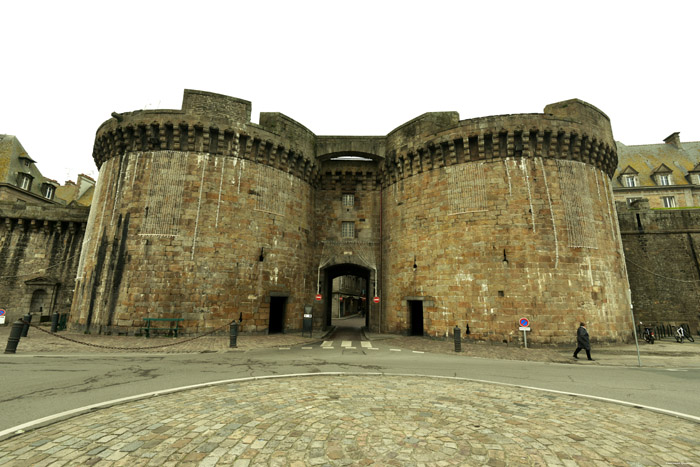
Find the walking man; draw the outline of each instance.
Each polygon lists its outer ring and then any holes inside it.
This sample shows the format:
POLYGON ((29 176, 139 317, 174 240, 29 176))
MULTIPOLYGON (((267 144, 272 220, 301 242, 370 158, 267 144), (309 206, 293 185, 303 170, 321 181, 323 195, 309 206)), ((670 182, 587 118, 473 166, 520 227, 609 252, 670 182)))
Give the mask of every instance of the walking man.
POLYGON ((594 361, 591 357, 590 350, 590 346, 589 335, 587 331, 585 323, 581 322, 577 332, 577 347, 573 355, 574 359, 578 359, 577 355, 581 350, 585 350, 589 361, 594 361))

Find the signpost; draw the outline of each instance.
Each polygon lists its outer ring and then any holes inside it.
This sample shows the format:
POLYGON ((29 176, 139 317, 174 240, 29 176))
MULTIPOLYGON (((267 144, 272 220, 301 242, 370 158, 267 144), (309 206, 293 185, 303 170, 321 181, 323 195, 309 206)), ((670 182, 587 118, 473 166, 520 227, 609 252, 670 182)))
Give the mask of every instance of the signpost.
POLYGON ((526 333, 531 330, 529 326, 530 322, 527 318, 522 318, 518 321, 520 326, 518 330, 523 331, 524 345, 526 349, 527 347, 527 335, 526 333))

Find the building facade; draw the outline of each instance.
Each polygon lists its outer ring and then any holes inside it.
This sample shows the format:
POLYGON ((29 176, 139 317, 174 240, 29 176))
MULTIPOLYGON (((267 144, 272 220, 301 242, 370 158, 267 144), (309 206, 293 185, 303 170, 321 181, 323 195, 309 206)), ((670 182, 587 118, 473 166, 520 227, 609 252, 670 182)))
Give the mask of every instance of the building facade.
POLYGON ((617 141, 619 164, 613 179, 613 187, 616 201, 623 201, 629 204, 646 198, 650 208, 683 208, 700 206, 700 142, 681 142, 679 133, 675 132, 667 137, 662 144, 634 145, 627 146, 617 141))
POLYGON ((71 201, 58 197, 59 183, 43 176, 32 159, 14 135, 0 135, 0 298, 0 308, 5 310, 5 321, 7 325, 27 314, 32 314, 34 322, 48 321, 53 313, 66 314, 70 311, 75 279, 84 232, 87 222, 89 206, 66 206, 71 201))
POLYGON ((301 328, 304 305, 312 305, 316 327, 331 324, 333 278, 350 275, 359 277, 367 306, 367 326, 373 331, 444 336, 468 324, 473 338, 500 342, 519 340, 518 318, 529 317, 533 330, 528 339, 540 343, 569 343, 577 322, 587 321, 600 341, 619 341, 631 338, 630 300, 624 258, 614 205, 611 179, 618 162, 609 119, 595 107, 575 99, 546 106, 543 114, 511 115, 461 120, 456 112, 427 113, 400 126, 386 136, 358 137, 317 136, 299 123, 279 113, 261 113, 259 125, 250 121, 251 104, 244 100, 187 89, 181 109, 116 113, 98 129, 93 156, 100 171, 77 275, 71 318, 73 327, 104 332, 138 330, 145 317, 180 317, 189 333, 220 328, 240 316, 244 332, 272 332, 301 328))

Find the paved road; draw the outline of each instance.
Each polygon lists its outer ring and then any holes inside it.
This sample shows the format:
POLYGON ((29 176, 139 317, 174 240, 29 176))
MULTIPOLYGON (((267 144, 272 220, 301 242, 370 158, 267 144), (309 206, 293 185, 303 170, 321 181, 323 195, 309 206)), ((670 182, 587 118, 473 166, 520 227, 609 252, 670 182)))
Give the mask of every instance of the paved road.
POLYGON ((187 460, 205 465, 257 462, 300 465, 357 463, 371 459, 387 466, 426 462, 513 464, 584 464, 593 460, 605 463, 622 460, 621 465, 654 465, 669 462, 700 462, 698 424, 617 404, 488 383, 425 378, 429 376, 466 378, 593 395, 700 417, 700 400, 696 394, 700 376, 698 367, 646 368, 603 366, 586 362, 567 363, 497 360, 417 351, 400 347, 402 339, 366 340, 355 330, 344 330, 335 337, 273 348, 181 354, 69 353, 60 355, 43 352, 0 356, 3 386, 0 392, 0 431, 38 418, 92 404, 175 387, 229 379, 290 374, 339 372, 343 375, 226 384, 128 403, 64 420, 6 440, 0 446, 0 458, 12 465, 45 462, 154 465, 187 460), (623 445, 635 446, 641 438, 660 448, 632 448, 633 454, 655 452, 656 457, 639 457, 619 448, 623 445), (292 427, 306 420, 305 406, 312 415, 313 423, 301 430, 292 427), (514 448, 525 445, 519 458, 514 448), (175 447, 176 440, 189 440, 175 447), (684 446, 669 451, 668 446, 684 446))

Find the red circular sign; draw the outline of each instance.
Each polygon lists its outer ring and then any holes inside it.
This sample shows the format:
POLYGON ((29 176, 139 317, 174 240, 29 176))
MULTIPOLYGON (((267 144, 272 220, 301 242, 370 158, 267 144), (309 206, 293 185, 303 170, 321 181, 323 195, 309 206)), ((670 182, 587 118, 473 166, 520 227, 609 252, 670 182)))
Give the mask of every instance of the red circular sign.
POLYGON ((373 302, 375 303, 379 303, 380 302, 380 298, 376 296, 373 298, 373 302))
POLYGON ((520 326, 525 327, 529 326, 529 320, 526 318, 521 318, 519 322, 520 326))
POLYGON ((343 297, 341 297, 343 296, 339 297, 339 301, 343 301, 343 297))
POLYGON ((321 294, 317 294, 315 298, 317 301, 321 301, 322 300, 322 296, 321 294))

